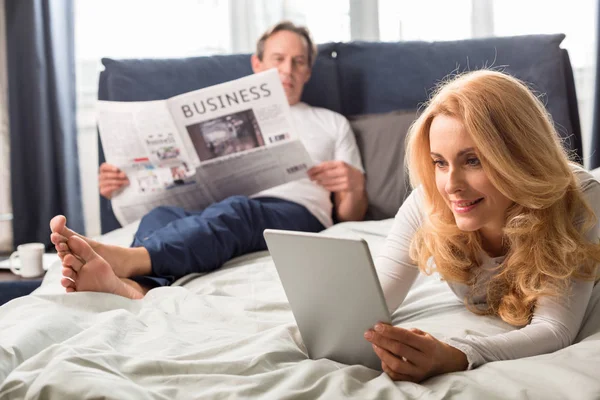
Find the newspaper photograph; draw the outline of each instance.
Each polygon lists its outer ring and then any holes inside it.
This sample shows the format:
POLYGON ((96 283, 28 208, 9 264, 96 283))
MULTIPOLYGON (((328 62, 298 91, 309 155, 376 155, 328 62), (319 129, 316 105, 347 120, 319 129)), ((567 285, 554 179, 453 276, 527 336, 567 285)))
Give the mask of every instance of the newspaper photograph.
POLYGON ((97 108, 98 127, 106 161, 119 167, 129 178, 130 183, 112 198, 113 212, 122 226, 138 220, 155 207, 163 205, 178 206, 190 211, 203 209, 212 203, 233 195, 248 195, 307 176, 306 171, 314 164, 294 129, 287 100, 276 69, 158 101, 128 102, 99 101, 97 108))

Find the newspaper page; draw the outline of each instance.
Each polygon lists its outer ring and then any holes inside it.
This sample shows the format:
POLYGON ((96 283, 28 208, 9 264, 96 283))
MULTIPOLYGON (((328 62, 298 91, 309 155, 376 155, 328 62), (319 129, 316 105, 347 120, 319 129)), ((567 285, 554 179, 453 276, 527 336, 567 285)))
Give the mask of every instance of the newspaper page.
POLYGON ((112 207, 117 219, 123 226, 139 219, 154 208, 163 205, 179 206, 191 210, 204 208, 215 200, 206 187, 198 182, 188 152, 184 147, 164 100, 144 102, 115 102, 99 101, 97 107, 97 118, 99 130, 106 161, 117 166, 128 175, 130 184, 112 198, 112 207))
POLYGON ((287 100, 276 69, 180 95, 167 100, 139 102, 98 102, 97 119, 106 161, 117 166, 128 175, 130 183, 112 198, 112 206, 116 217, 122 225, 138 220, 154 208, 163 205, 179 206, 188 210, 202 210, 212 203, 233 195, 250 195, 271 187, 304 177, 313 163, 304 146, 294 130, 287 100))
POLYGON ((276 68, 229 82, 170 98, 167 103, 175 124, 182 136, 185 147, 196 150, 190 152, 197 177, 202 178, 217 201, 233 195, 250 195, 265 189, 307 176, 306 171, 314 164, 294 129, 287 99, 276 68))

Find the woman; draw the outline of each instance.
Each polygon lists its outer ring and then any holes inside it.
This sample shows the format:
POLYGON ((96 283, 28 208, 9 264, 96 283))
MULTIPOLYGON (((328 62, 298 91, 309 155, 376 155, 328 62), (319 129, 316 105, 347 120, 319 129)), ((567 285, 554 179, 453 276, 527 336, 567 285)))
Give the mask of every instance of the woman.
POLYGON ((490 361, 520 358, 555 351, 571 344, 579 329, 594 283, 596 264, 600 260, 599 229, 596 216, 600 211, 600 184, 585 170, 570 163, 543 105, 521 81, 500 72, 476 71, 459 76, 440 88, 410 130, 407 140, 407 161, 414 190, 399 211, 383 252, 377 260, 377 267, 388 305, 392 311, 401 304, 420 271, 428 274, 437 271, 469 309, 480 314, 495 315, 520 329, 489 337, 472 336, 451 339, 444 343, 417 329, 408 330, 380 323, 365 333, 382 362, 383 369, 392 379, 417 382, 438 374, 469 369, 490 361))

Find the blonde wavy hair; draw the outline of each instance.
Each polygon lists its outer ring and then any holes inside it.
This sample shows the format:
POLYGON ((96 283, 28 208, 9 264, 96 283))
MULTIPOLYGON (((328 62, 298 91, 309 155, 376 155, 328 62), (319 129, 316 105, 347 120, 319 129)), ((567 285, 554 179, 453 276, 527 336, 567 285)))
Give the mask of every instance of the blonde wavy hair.
POLYGON ((507 211, 504 230, 504 244, 508 251, 499 271, 487 284, 487 305, 481 308, 465 300, 469 309, 479 314, 497 315, 508 324, 523 326, 530 322, 536 301, 542 296, 558 296, 569 292, 569 278, 594 279, 596 266, 600 259, 600 245, 588 241, 584 236, 596 222, 596 217, 584 199, 558 135, 544 106, 525 84, 515 78, 501 72, 482 70, 459 75, 441 86, 408 133, 406 158, 412 186, 421 186, 424 193, 426 218, 411 243, 410 256, 426 274, 436 271, 447 281, 467 284, 474 291, 478 286, 477 276, 481 271, 482 240, 478 232, 466 232, 458 229, 453 214, 438 191, 435 182, 435 171, 430 154, 429 132, 432 121, 438 115, 452 116, 460 120, 475 144, 482 167, 492 184, 505 196, 514 202, 507 211))

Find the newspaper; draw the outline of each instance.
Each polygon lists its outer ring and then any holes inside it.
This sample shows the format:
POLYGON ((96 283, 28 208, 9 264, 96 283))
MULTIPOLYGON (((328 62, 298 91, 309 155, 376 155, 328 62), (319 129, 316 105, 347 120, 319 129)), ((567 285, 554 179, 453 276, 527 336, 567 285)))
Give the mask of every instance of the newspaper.
POLYGON ((204 209, 212 203, 234 195, 251 195, 265 189, 308 176, 306 172, 314 163, 294 130, 288 103, 276 69, 158 101, 128 102, 98 101, 97 120, 106 161, 117 166, 128 175, 130 184, 113 197, 112 204, 115 215, 121 224, 125 225, 139 219, 155 207, 163 205, 179 206, 191 211, 204 209))

